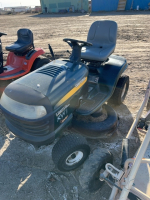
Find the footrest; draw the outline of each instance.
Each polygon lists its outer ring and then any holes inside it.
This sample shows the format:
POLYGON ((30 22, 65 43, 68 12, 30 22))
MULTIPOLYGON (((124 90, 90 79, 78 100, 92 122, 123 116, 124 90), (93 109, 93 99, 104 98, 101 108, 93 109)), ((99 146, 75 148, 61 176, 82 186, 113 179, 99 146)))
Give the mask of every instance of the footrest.
POLYGON ((87 115, 91 114, 97 110, 101 105, 101 104, 106 97, 107 95, 108 94, 101 92, 97 93, 93 98, 89 99, 87 99, 83 100, 80 106, 76 111, 78 114, 83 115, 87 115))
POLYGON ((25 71, 26 70, 21 69, 23 68, 17 67, 15 68, 10 66, 10 65, 4 67, 4 72, 0 74, 0 80, 6 80, 11 79, 24 75, 25 71))

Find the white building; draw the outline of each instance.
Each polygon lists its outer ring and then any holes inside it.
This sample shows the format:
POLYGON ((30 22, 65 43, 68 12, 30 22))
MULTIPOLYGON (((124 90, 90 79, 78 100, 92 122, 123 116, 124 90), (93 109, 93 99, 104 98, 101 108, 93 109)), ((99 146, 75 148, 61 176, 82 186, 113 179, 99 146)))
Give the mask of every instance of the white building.
POLYGON ((7 11, 20 12, 26 12, 31 10, 31 7, 25 6, 18 6, 16 7, 4 7, 4 10, 7 11))

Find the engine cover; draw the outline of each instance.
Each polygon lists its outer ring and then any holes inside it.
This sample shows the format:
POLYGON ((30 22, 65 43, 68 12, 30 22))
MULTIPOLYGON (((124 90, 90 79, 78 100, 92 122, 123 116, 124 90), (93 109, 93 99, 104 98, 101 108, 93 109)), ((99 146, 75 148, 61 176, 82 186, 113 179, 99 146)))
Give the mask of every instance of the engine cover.
MULTIPOLYGON (((45 144, 45 140, 50 140, 50 135, 55 136, 59 130, 66 126, 72 118, 73 112, 79 105, 79 98, 86 93, 87 85, 88 68, 82 63, 78 64, 73 63, 69 61, 56 60, 33 72, 17 80, 12 83, 6 88, 2 97, 2 102, 1 107, 5 115, 6 119, 6 123, 9 129, 15 134, 31 143, 45 144), (46 110, 46 115, 40 119, 32 119, 32 120, 22 117, 19 112, 16 115, 16 107, 13 113, 13 108, 9 104, 10 101, 10 104, 15 102, 15 106, 18 103, 19 110, 21 111, 21 105, 24 105, 24 110, 26 105, 41 107, 42 105, 46 110), (4 101, 4 96, 7 101, 7 105, 4 101), (44 127, 48 127, 47 128, 44 133, 44 127)), ((27 112, 26 116, 29 114, 27 112)))

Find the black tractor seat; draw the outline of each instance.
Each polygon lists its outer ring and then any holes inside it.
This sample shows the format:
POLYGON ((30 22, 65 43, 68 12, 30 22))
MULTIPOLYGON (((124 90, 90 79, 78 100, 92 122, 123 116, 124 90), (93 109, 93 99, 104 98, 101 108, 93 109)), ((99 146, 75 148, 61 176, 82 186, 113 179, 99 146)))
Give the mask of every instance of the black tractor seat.
POLYGON ((101 21, 97 21, 92 24, 89 31, 87 39, 87 42, 89 42, 93 44, 93 46, 85 47, 82 48, 81 55, 81 59, 86 60, 97 61, 102 62, 106 61, 109 56, 114 52, 116 46, 117 34, 117 23, 113 21, 107 20, 103 20, 101 21))
POLYGON ((22 55, 29 51, 29 50, 34 48, 33 39, 33 34, 31 30, 27 29, 19 29, 17 33, 18 39, 17 41, 12 44, 11 44, 8 46, 6 46, 6 50, 12 52, 14 52, 16 54, 22 55))

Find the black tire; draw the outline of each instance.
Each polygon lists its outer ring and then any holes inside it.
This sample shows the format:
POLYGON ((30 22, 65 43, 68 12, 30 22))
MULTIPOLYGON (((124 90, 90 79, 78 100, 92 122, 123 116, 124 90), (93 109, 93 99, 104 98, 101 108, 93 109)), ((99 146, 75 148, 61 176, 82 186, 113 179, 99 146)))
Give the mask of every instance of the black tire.
POLYGON ((124 75, 120 77, 116 86, 115 90, 113 94, 109 100, 108 102, 114 104, 114 105, 118 105, 122 104, 125 99, 126 96, 129 88, 129 76, 125 75, 124 75))
POLYGON ((49 59, 45 58, 37 57, 39 58, 36 58, 32 66, 31 71, 31 72, 38 69, 43 66, 49 63, 50 62, 49 59))
POLYGON ((13 80, 12 79, 10 80, 1 80, 0 87, 0 98, 3 93, 5 89, 13 80))
POLYGON ((149 111, 150 109, 150 97, 147 104, 147 111, 149 111))
POLYGON ((105 165, 108 163, 113 163, 113 155, 107 150, 102 148, 98 148, 93 151, 93 152, 85 162, 79 176, 79 181, 81 186, 84 190, 88 190, 89 192, 93 193, 97 191, 103 186, 104 182, 99 180, 100 174, 101 172, 105 170, 105 165))
POLYGON ((103 121, 94 121, 94 118, 93 121, 87 121, 80 119, 76 116, 75 115, 72 121, 72 127, 76 129, 78 131, 83 135, 88 138, 94 139, 101 138, 105 138, 109 137, 113 134, 116 129, 118 125, 118 117, 116 113, 113 108, 112 108, 108 105, 104 104, 103 107, 106 110, 107 114, 107 118, 103 121))
POLYGON ((52 158, 54 163, 60 171, 69 171, 73 170, 77 168, 86 160, 90 153, 90 148, 85 138, 79 135, 75 134, 70 134, 66 136, 63 136, 54 146, 52 150, 52 158), (71 160, 72 159, 72 164, 71 162, 69 163, 68 161, 70 156, 71 160), (76 157, 75 153, 76 151, 77 155, 76 157), (71 155, 75 157, 73 157, 71 158, 71 155))

